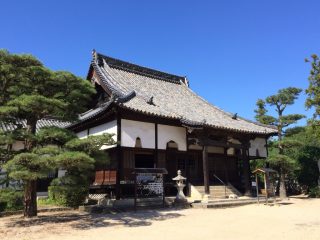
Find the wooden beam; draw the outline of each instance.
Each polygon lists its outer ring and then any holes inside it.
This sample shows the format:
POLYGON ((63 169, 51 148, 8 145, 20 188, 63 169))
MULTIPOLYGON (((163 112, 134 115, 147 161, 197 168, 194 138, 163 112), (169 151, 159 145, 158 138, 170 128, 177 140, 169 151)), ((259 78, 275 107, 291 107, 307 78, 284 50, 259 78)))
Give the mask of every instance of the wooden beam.
POLYGON ((225 141, 219 141, 206 138, 201 138, 203 139, 199 139, 199 143, 197 143, 201 146, 213 146, 217 147, 230 148, 241 149, 245 147, 246 148, 250 148, 250 144, 249 142, 245 144, 237 144, 225 141))

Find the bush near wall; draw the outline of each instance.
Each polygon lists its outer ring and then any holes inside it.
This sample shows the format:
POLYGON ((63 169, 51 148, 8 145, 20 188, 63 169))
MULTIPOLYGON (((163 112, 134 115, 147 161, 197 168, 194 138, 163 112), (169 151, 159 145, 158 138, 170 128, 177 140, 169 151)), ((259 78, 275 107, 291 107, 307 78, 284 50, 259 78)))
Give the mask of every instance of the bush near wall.
POLYGON ((23 192, 12 189, 0 189, 0 212, 7 211, 14 211, 23 209, 23 192))
POLYGON ((51 199, 56 203, 59 205, 70 207, 77 207, 83 204, 88 194, 88 189, 87 187, 73 186, 50 186, 48 189, 49 199, 51 199))
POLYGON ((317 185, 317 187, 311 188, 309 191, 309 197, 314 198, 320 198, 320 189, 317 185))

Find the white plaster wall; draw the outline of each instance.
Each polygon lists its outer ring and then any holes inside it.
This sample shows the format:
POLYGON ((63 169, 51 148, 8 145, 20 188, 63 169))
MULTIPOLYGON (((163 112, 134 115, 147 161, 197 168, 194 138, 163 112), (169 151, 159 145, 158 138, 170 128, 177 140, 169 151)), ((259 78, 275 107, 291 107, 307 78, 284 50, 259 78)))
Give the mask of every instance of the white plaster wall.
POLYGON ((235 149, 234 148, 230 148, 227 150, 227 154, 230 155, 234 155, 235 153, 235 149))
POLYGON ((215 153, 224 154, 224 148, 222 147, 208 146, 207 150, 209 154, 210 153, 215 153))
POLYGON ((228 141, 234 144, 241 144, 241 142, 237 139, 231 139, 228 141))
POLYGON ((250 141, 251 147, 249 149, 249 156, 256 156, 263 157, 267 157, 266 141, 265 138, 255 138, 255 139, 250 141), (257 149, 259 154, 258 156, 257 154, 257 149))
POLYGON ((61 177, 65 176, 66 172, 67 171, 63 169, 59 169, 58 172, 58 178, 61 177))
POLYGON ((191 144, 190 146, 189 144, 189 149, 192 150, 202 150, 203 149, 202 146, 191 144))
POLYGON ((76 133, 77 137, 81 139, 84 138, 88 137, 87 136, 87 130, 86 130, 76 133))
POLYGON ((136 121, 131 120, 121 119, 121 146, 128 147, 135 147, 136 139, 138 136, 141 140, 141 147, 144 148, 149 148, 154 149, 155 147, 155 124, 151 123, 136 121))
POLYGON ((187 150, 186 143, 186 129, 182 127, 178 127, 158 124, 158 149, 166 149, 168 141, 173 141, 177 143, 178 145, 178 150, 182 151, 186 151, 187 150))
POLYGON ((14 151, 18 151, 24 149, 25 145, 24 147, 24 142, 22 141, 17 141, 13 143, 12 148, 14 151))
POLYGON ((93 136, 97 135, 101 135, 105 133, 114 134, 113 139, 115 141, 117 141, 117 121, 115 120, 108 122, 97 126, 89 129, 89 135, 93 135, 93 136))

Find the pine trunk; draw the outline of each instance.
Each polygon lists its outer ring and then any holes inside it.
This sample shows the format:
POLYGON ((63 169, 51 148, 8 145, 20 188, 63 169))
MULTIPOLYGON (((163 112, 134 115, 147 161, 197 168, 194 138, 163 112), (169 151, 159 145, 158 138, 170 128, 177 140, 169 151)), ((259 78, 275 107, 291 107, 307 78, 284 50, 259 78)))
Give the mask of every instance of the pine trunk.
POLYGON ((280 199, 285 199, 287 197, 285 185, 285 175, 281 170, 280 175, 280 180, 279 195, 280 199))
MULTIPOLYGON (((37 216, 37 201, 36 197, 37 193, 37 187, 36 189, 37 184, 37 180, 30 180, 25 183, 24 196, 24 216, 27 217, 32 217, 37 216)), ((33 120, 27 120, 27 131, 33 135, 35 135, 36 131, 36 128, 37 120, 31 119, 33 120)), ((29 151, 32 149, 34 142, 30 139, 27 143, 26 149, 29 151)))
POLYGON ((31 180, 26 182, 24 192, 24 216, 27 217, 32 217, 37 216, 37 210, 36 191, 36 182, 35 180, 31 180))

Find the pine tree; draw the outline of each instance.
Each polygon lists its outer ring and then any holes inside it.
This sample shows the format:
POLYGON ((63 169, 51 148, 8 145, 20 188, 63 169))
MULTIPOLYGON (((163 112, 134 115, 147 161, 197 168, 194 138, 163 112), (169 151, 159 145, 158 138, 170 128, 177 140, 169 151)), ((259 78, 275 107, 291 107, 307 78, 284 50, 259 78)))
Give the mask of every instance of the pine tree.
MULTIPOLYGON (((319 57, 315 54, 313 54, 310 60, 306 58, 306 62, 310 62, 311 66, 310 74, 308 79, 309 81, 309 85, 307 89, 306 88, 307 98, 305 104, 308 109, 313 108, 314 108, 314 112, 313 116, 315 121, 320 115, 320 61, 319 57)), ((319 123, 317 120, 316 123, 317 121, 319 125, 319 123)))
MULTIPOLYGON (((36 135, 37 122, 41 119, 46 118, 53 118, 65 121, 73 121, 77 119, 78 114, 86 110, 86 104, 95 90, 90 83, 68 72, 58 71, 54 72, 46 68, 41 62, 31 55, 19 55, 11 54, 4 50, 0 50, 0 122, 13 124, 15 130, 21 128, 21 121, 25 121, 25 126, 22 130, 21 136, 25 144, 24 152, 16 155, 8 162, 7 168, 10 169, 12 178, 23 180, 24 185, 25 201, 25 206, 24 215, 28 217, 37 216, 36 195, 36 185, 37 179, 44 177, 49 170, 48 159, 34 152, 34 149, 38 147, 36 135)), ((4 134, 8 136, 14 131, 8 131, 4 134)))
POLYGON ((289 157, 285 154, 285 148, 291 144, 299 144, 297 143, 291 143, 284 141, 283 137, 284 129, 289 126, 295 123, 300 119, 304 118, 304 115, 298 114, 290 114, 284 115, 284 112, 288 106, 293 105, 295 101, 298 97, 302 90, 302 89, 291 87, 283 89, 280 89, 277 94, 269 96, 265 100, 259 99, 256 104, 258 108, 255 110, 256 116, 255 115, 256 120, 264 124, 268 124, 276 126, 278 130, 277 138, 277 143, 278 153, 270 156, 268 160, 274 167, 278 169, 280 177, 280 198, 285 198, 286 196, 285 178, 287 173, 293 168, 294 164, 294 160, 289 157), (267 115, 268 110, 266 108, 266 104, 273 108, 277 114, 276 116, 267 115))

